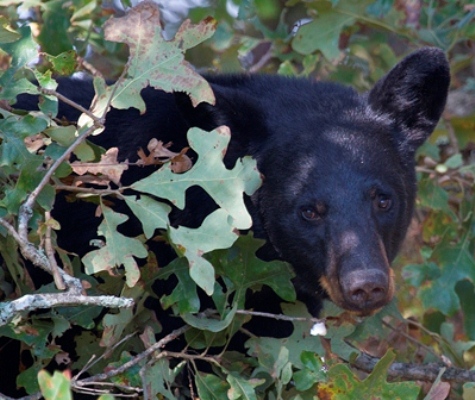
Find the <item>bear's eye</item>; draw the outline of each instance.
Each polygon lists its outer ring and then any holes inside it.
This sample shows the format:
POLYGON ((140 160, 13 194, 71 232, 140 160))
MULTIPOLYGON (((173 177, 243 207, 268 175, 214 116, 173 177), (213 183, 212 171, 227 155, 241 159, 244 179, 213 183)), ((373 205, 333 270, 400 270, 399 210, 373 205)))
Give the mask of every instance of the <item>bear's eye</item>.
POLYGON ((310 221, 315 220, 318 218, 318 214, 314 207, 303 207, 301 210, 301 215, 303 218, 304 219, 310 221))
POLYGON ((316 221, 321 219, 324 214, 325 214, 326 210, 325 206, 322 204, 318 204, 317 207, 309 206, 305 206, 300 209, 300 213, 303 219, 309 221, 316 221))
POLYGON ((390 196, 389 196, 385 194, 377 194, 373 199, 375 207, 379 210, 383 211, 387 211, 391 208, 392 204, 392 200, 391 200, 390 196))

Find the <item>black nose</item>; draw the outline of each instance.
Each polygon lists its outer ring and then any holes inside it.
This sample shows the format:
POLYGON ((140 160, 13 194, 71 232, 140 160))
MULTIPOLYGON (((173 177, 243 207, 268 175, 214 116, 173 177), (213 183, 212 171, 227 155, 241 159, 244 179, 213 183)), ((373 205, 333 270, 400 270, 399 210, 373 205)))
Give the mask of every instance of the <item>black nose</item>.
POLYGON ((389 283, 389 279, 388 275, 378 269, 371 269, 367 270, 358 270, 347 273, 341 280, 342 291, 345 299, 347 301, 349 308, 361 311, 371 311, 386 304, 388 300, 389 283))

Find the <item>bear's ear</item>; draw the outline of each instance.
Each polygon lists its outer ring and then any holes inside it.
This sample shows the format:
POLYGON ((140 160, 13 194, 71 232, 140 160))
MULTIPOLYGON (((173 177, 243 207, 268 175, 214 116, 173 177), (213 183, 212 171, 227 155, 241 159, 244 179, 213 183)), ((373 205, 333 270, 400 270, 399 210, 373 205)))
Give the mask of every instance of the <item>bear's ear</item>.
POLYGON ((369 93, 368 100, 371 109, 383 118, 388 118, 402 130, 404 136, 401 145, 415 151, 433 131, 443 111, 446 101, 450 79, 450 74, 448 62, 442 50, 435 48, 424 48, 414 52, 405 58, 398 64, 384 77, 379 81, 369 93))

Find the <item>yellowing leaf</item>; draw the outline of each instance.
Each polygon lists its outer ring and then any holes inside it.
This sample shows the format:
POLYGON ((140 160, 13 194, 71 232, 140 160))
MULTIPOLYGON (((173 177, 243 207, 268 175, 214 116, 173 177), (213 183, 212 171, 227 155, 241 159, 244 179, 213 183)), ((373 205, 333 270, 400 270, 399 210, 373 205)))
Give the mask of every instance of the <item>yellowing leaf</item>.
MULTIPOLYGON (((119 80, 114 86, 107 86, 104 80, 95 79, 95 84, 97 96, 94 108, 95 115, 101 115, 107 106, 109 98, 113 95, 111 105, 118 109, 125 109, 132 106, 144 113, 145 104, 140 95, 142 89, 149 86, 169 92, 177 91, 189 94, 195 106, 203 101, 214 104, 215 100, 213 92, 207 81, 197 73, 193 69, 184 58, 184 54, 187 49, 193 47, 212 36, 216 27, 216 21, 211 18, 205 20, 196 25, 192 25, 187 19, 176 33, 175 39, 168 41, 163 38, 159 8, 156 3, 149 1, 143 1, 133 8, 123 17, 110 19, 104 26, 105 36, 107 40, 129 44, 130 54, 127 66, 127 78, 119 80)), ((82 121, 87 123, 87 118, 82 121)))
POLYGON ((46 400, 71 400, 72 396, 70 386, 71 375, 70 371, 60 372, 56 370, 52 376, 45 370, 41 370, 38 374, 38 381, 40 386, 41 392, 46 400))
POLYGON ((318 392, 320 398, 332 400, 373 399, 379 399, 406 400, 417 399, 420 389, 414 382, 394 383, 387 383, 387 370, 395 358, 394 352, 388 351, 384 357, 377 363, 372 373, 365 379, 361 381, 357 378, 346 364, 338 364, 332 367, 327 374, 329 382, 320 384, 318 392))

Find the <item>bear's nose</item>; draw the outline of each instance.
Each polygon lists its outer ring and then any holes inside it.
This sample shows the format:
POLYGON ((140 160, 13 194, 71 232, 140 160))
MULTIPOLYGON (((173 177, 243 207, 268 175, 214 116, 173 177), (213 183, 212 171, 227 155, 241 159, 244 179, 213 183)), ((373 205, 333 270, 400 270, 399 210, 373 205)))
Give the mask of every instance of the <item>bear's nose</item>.
POLYGON ((378 269, 370 269, 366 270, 359 270, 348 272, 341 281, 343 295, 350 309, 357 310, 363 312, 369 312, 381 307, 388 302, 389 280, 388 275, 378 269))

